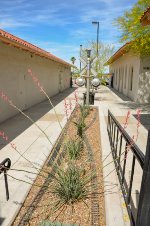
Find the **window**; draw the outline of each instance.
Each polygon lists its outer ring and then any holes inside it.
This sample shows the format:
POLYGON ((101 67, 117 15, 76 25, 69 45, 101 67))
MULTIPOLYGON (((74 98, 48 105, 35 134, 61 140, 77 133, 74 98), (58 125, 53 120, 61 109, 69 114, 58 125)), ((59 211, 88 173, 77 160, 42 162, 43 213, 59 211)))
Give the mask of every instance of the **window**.
POLYGON ((132 91, 133 87, 133 66, 131 67, 130 80, 130 91, 132 91))

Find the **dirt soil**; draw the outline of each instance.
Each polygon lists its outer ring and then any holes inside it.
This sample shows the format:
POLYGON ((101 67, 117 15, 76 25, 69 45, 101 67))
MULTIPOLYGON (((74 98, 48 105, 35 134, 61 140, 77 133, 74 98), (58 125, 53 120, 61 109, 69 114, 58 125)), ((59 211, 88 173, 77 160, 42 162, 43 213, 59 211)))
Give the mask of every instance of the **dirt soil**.
MULTIPOLYGON (((67 165, 68 159, 67 155, 64 151, 64 145, 68 140, 77 138, 77 130, 74 122, 77 122, 80 114, 79 110, 74 111, 71 118, 68 122, 67 126, 65 130, 63 130, 63 141, 61 141, 61 146, 59 151, 54 161, 49 161, 52 159, 52 155, 55 151, 55 146, 52 152, 48 158, 43 168, 39 174, 31 189, 16 218, 12 226, 22 225, 27 226, 38 226, 42 220, 53 221, 58 221, 64 223, 73 223, 79 226, 95 226, 93 225, 101 226, 105 226, 104 198, 103 177, 102 171, 101 148, 100 133, 99 124, 98 109, 92 108, 89 114, 86 119, 86 124, 85 135, 84 137, 91 149, 92 153, 90 153, 91 157, 89 158, 89 151, 85 141, 83 150, 81 155, 76 164, 80 167, 84 167, 86 173, 93 170, 96 171, 96 178, 91 181, 91 185, 95 183, 96 187, 96 194, 94 193, 87 199, 83 201, 75 203, 73 206, 69 206, 65 205, 54 211, 54 204, 58 199, 55 194, 52 193, 52 189, 55 183, 53 179, 50 175, 51 172, 53 172, 53 168, 54 162, 60 162, 59 167, 64 170, 67 165)), ((58 139, 57 143, 60 141, 58 139)))

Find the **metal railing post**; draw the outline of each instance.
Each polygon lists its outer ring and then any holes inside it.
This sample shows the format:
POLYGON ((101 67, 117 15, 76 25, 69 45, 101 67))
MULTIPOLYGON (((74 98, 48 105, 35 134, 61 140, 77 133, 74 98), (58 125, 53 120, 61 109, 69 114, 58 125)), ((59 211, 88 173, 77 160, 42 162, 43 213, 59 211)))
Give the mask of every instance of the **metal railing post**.
POLYGON ((9 198, 9 191, 8 186, 7 175, 7 171, 10 169, 11 165, 11 160, 8 158, 4 159, 0 164, 0 174, 3 173, 4 173, 5 188, 6 192, 6 199, 8 202, 9 198))
POLYGON ((138 209, 136 224, 136 226, 149 226, 150 224, 150 129, 148 133, 147 145, 145 157, 143 172, 142 182, 141 187, 139 200, 138 209))
MULTIPOLYGON (((147 213, 144 209, 142 217, 144 218, 145 217, 145 213, 147 214, 148 224, 143 224, 143 219, 142 219, 140 224, 136 225, 136 221, 134 212, 135 210, 132 205, 133 204, 133 200, 132 187, 134 179, 134 173, 136 173, 135 166, 136 163, 140 168, 141 166, 142 172, 144 168, 145 170, 144 175, 146 174, 143 184, 146 182, 146 185, 143 185, 143 189, 143 193, 141 192, 140 194, 144 193, 150 196, 150 142, 150 131, 148 136, 147 153, 147 164, 145 161, 145 156, 141 150, 139 148, 133 141, 133 140, 128 134, 117 120, 109 110, 108 111, 108 132, 110 143, 112 153, 114 160, 115 165, 121 187, 122 192, 125 202, 130 220, 131 225, 134 226, 150 226, 150 220, 149 222, 150 215, 148 211, 149 211, 150 207, 150 198, 149 199, 146 197, 144 202, 148 202, 149 204, 147 204, 146 208, 148 208, 147 213), (128 185, 128 182, 127 184, 126 171, 126 167, 130 159, 128 158, 127 158, 129 150, 133 157, 131 168, 131 177, 128 185), (147 186, 148 190, 144 191, 145 187, 144 186, 147 186), (117 130, 117 135, 116 135, 115 131, 115 127, 117 130)), ((139 208, 137 211, 141 211, 140 209, 142 205, 143 203, 143 209, 145 208, 145 204, 141 198, 142 201, 140 201, 139 208)), ((139 217, 140 213, 138 212, 138 219, 139 217)))

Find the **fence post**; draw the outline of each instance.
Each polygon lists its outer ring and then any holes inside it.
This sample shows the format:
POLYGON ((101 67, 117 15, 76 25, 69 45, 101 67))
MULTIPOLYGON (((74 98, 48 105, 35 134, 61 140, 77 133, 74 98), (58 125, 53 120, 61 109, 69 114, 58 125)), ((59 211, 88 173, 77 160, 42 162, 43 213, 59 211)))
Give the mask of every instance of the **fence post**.
POLYGON ((150 226, 150 129, 148 132, 147 146, 146 149, 145 159, 144 163, 143 174, 141 186, 139 201, 138 208, 136 224, 136 226, 150 226))

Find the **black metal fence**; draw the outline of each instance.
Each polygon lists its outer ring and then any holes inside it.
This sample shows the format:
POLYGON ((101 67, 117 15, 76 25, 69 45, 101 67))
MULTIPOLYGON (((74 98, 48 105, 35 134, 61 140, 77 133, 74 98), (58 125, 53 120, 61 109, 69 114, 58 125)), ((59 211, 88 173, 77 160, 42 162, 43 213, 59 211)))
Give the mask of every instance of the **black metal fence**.
POLYGON ((150 130, 148 136, 146 155, 143 154, 143 153, 133 141, 133 140, 127 133, 109 110, 108 112, 108 132, 112 153, 119 181, 121 186, 122 192, 126 205, 130 219, 131 225, 136 226, 150 226, 150 130), (133 203, 132 190, 135 173, 135 164, 138 164, 142 172, 142 179, 140 183, 140 189, 137 208, 135 217, 135 208, 133 208, 133 203), (125 175, 127 168, 127 162, 129 157, 131 168, 130 177, 127 182, 125 175), (129 150, 131 155, 129 156, 128 155, 129 150), (144 214, 147 213, 147 215, 144 214))
POLYGON ((3 173, 4 173, 5 186, 6 194, 6 198, 8 201, 9 197, 9 193, 8 184, 7 176, 7 172, 10 168, 11 164, 11 160, 8 158, 4 159, 0 164, 0 174, 3 173))

